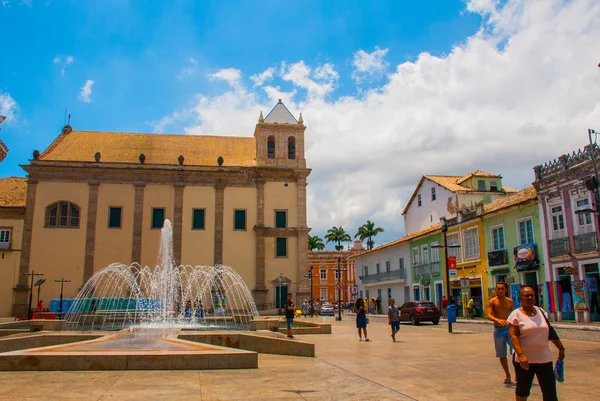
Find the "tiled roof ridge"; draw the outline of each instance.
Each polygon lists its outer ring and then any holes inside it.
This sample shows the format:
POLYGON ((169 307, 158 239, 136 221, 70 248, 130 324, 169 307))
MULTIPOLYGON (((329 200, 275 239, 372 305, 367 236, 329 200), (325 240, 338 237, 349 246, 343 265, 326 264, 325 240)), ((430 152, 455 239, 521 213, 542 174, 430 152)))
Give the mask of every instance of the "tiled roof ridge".
POLYGON ((348 259, 352 259, 356 257, 361 256, 365 254, 377 251, 395 245, 400 244, 427 234, 429 234, 441 228, 439 223, 429 227, 411 234, 402 237, 393 241, 383 244, 371 250, 368 250, 349 256, 348 259))
POLYGON ((530 202, 537 200, 537 191, 533 185, 524 189, 502 198, 496 200, 484 206, 484 210, 482 214, 484 215, 499 211, 530 202))
POLYGON ((18 207, 25 208, 26 203, 27 182, 29 180, 25 177, 10 176, 6 177, 0 178, 0 207, 18 207))
POLYGON ((194 134, 193 133, 187 134, 160 133, 141 133, 135 132, 113 131, 104 131, 82 130, 74 130, 70 133, 81 133, 104 134, 133 135, 140 136, 151 136, 174 137, 189 137, 196 136, 208 138, 229 138, 242 139, 246 138, 249 139, 254 140, 254 137, 250 136, 243 136, 221 135, 194 134))
POLYGON ((60 143, 64 138, 72 132, 72 130, 70 131, 63 129, 63 130, 59 136, 40 154, 39 158, 41 159, 51 153, 60 143))
POLYGON ((496 177, 501 178, 501 175, 489 173, 478 169, 477 169, 473 171, 464 176, 462 176, 458 181, 457 179, 457 184, 459 185, 471 178, 475 176, 492 177, 496 177))

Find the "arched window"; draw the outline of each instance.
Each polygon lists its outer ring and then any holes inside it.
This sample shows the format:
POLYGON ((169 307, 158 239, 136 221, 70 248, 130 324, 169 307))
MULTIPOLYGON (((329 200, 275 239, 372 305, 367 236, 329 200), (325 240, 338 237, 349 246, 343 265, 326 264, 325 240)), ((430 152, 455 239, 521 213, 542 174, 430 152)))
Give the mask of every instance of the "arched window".
POLYGON ((268 139, 268 158, 270 159, 274 159, 275 157, 275 140, 274 136, 269 136, 268 139))
POLYGON ((294 159, 296 158, 295 139, 295 138, 291 136, 289 137, 288 138, 288 159, 294 159))
POLYGON ((46 222, 45 226, 51 228, 78 228, 80 219, 80 208, 76 205, 67 201, 60 201, 50 205, 46 209, 46 222))

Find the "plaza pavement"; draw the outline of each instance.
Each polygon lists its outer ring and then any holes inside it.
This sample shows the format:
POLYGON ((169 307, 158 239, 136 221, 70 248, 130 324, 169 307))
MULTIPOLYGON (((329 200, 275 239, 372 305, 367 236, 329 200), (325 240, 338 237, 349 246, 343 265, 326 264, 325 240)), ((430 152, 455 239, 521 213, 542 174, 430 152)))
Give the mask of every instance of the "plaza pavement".
MULTIPOLYGON (((67 400, 424 400, 514 400, 514 387, 502 385, 503 372, 494 354, 490 327, 479 324, 454 324, 454 334, 448 334, 446 324, 413 326, 402 325, 396 344, 391 341, 389 327, 383 318, 374 318, 368 328, 371 343, 358 342, 353 316, 344 316, 343 322, 337 322, 331 317, 312 319, 333 324, 333 334, 297 336, 297 341, 315 342, 317 358, 295 357, 260 354, 258 370, 182 371, 23 372, 0 372, 0 399, 67 400)), ((600 370, 600 343, 565 339, 566 352, 565 383, 558 384, 559 400, 598 400, 596 384, 600 370)), ((540 388, 534 384, 530 401, 541 400, 540 388)))

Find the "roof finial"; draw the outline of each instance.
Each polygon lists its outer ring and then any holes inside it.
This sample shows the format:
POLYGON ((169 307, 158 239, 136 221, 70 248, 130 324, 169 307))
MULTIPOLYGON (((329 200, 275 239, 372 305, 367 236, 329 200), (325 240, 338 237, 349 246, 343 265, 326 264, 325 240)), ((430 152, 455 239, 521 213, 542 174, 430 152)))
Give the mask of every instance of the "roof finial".
POLYGON ((278 99, 278 103, 282 103, 282 99, 278 99))
POLYGON ((264 118, 261 110, 260 113, 258 121, 260 123, 264 123, 264 118))
POLYGON ((298 124, 303 124, 303 120, 302 113, 300 113, 298 121, 298 124))

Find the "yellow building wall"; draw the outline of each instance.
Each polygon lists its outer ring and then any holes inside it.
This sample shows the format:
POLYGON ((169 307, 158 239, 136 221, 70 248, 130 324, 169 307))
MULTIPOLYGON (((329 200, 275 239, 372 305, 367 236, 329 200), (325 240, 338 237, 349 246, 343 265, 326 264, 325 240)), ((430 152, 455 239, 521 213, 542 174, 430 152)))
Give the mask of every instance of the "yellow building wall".
POLYGON ((47 281, 42 287, 40 297, 44 302, 44 307, 48 307, 50 299, 60 297, 60 284, 53 281, 62 277, 72 281, 64 286, 64 298, 74 298, 83 284, 83 270, 84 266, 88 200, 89 186, 85 183, 38 182, 37 186, 32 227, 32 238, 30 256, 30 270, 43 273, 47 281), (44 228, 46 207, 58 201, 68 201, 77 205, 80 209, 80 217, 79 228, 44 228))
POLYGON ((133 185, 121 184, 100 184, 98 192, 98 198, 96 222, 94 262, 94 273, 112 263, 122 263, 127 265, 131 264, 134 209, 134 196, 135 190, 133 185), (121 228, 108 228, 109 222, 109 207, 122 207, 121 228))
POLYGON ((251 289, 255 287, 256 283, 256 234, 254 230, 257 219, 257 192, 256 188, 248 188, 226 187, 224 191, 223 258, 223 264, 232 267, 241 275, 247 286, 251 289), (234 230, 234 209, 246 209, 246 230, 234 230))
POLYGON ((214 243, 215 221, 215 189, 211 186, 187 186, 184 190, 183 198, 182 219, 182 241, 181 264, 188 265, 203 265, 210 266, 214 265, 214 243), (205 209, 205 230, 192 230, 193 214, 193 209, 205 209))
MULTIPOLYGON (((483 227, 481 220, 476 220, 478 221, 469 222, 457 228, 452 228, 448 230, 448 235, 454 234, 460 231, 461 246, 464 246, 464 231, 477 226, 479 246, 479 255, 478 259, 464 260, 464 250, 461 248, 461 260, 457 262, 457 278, 481 278, 481 284, 482 298, 483 308, 487 304, 489 300, 487 274, 486 273, 486 258, 484 238, 483 227)), ((463 307, 466 307, 466 303, 463 299, 463 307)))
POLYGON ((264 222, 266 227, 275 227, 275 210, 287 210, 287 223, 288 227, 297 227, 297 187, 295 183, 287 183, 287 188, 283 182, 266 182, 264 190, 264 214, 265 212, 264 222))
POLYGON ((18 282, 19 276, 19 271, 21 252, 23 228, 23 220, 17 219, 0 219, 0 229, 11 228, 11 244, 9 250, 0 250, 0 317, 6 317, 11 316, 13 300, 13 289, 18 282))
MULTIPOLYGON (((267 288, 273 292, 273 286, 269 282, 279 277, 280 273, 291 280, 293 284, 290 290, 294 292, 297 290, 297 284, 299 279, 298 274, 298 237, 287 237, 287 257, 276 257, 275 238, 267 238, 265 245, 265 260, 266 270, 265 275, 267 288)), ((304 280, 305 278, 301 276, 300 280, 304 280)), ((274 293, 270 295, 274 297, 274 293)))
POLYGON ((146 185, 144 191, 142 234, 142 239, 141 258, 140 265, 154 267, 157 263, 157 259, 160 243, 161 229, 151 229, 152 217, 152 208, 165 208, 165 218, 173 222, 174 192, 173 186, 169 185, 146 185))

